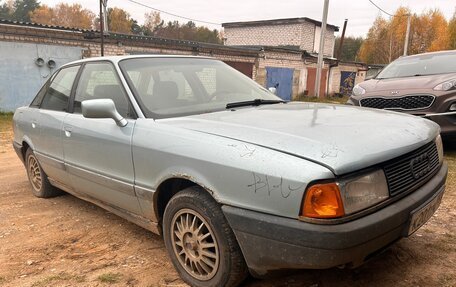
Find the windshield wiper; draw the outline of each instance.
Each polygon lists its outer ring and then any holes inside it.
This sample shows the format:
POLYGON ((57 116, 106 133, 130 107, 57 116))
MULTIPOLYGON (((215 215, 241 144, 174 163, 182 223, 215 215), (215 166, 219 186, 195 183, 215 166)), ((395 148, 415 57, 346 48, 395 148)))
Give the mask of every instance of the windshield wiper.
POLYGON ((271 104, 284 103, 286 103, 286 101, 280 100, 273 100, 257 99, 253 99, 255 100, 237 102, 229 103, 226 105, 226 109, 234 108, 238 107, 249 106, 255 106, 271 104))

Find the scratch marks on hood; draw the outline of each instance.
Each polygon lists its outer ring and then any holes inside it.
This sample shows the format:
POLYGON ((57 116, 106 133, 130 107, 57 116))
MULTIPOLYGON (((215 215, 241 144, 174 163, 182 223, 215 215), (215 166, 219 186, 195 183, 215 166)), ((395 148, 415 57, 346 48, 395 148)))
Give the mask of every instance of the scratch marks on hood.
POLYGON ((255 148, 250 148, 246 145, 244 143, 245 152, 239 156, 243 157, 247 157, 245 156, 251 157, 256 150, 255 148))
POLYGON ((239 156, 243 158, 246 157, 252 157, 256 150, 257 149, 253 146, 249 146, 246 144, 237 145, 235 144, 231 144, 227 145, 236 149, 239 151, 239 156))
POLYGON ((339 154, 340 152, 344 152, 344 150, 339 148, 336 143, 332 143, 323 146, 321 152, 322 152, 321 157, 322 158, 332 157, 336 158, 339 154))

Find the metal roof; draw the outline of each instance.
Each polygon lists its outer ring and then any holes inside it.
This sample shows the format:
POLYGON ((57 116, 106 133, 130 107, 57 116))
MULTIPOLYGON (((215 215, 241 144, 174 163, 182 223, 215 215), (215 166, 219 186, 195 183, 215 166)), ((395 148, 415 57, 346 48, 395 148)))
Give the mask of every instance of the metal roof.
MULTIPOLYGON (((126 40, 134 42, 153 43, 159 45, 171 45, 187 47, 197 51, 199 49, 214 49, 252 54, 259 52, 248 48, 228 46, 220 44, 201 42, 187 40, 164 38, 131 34, 109 32, 105 37, 106 40, 118 40, 116 41, 126 40)), ((75 28, 60 26, 39 24, 39 23, 24 22, 0 19, 0 25, 7 25, 27 27, 42 29, 46 29, 58 31, 64 31, 81 33, 84 38, 90 40, 100 38, 100 31, 94 30, 75 28)))
MULTIPOLYGON (((222 27, 226 28, 237 27, 260 26, 274 25, 295 24, 309 22, 314 24, 317 26, 321 26, 322 24, 321 22, 307 17, 300 17, 296 18, 286 18, 280 19, 260 20, 250 21, 232 22, 222 23, 222 27)), ((337 33, 339 31, 339 27, 334 25, 328 24, 327 23, 327 27, 333 28, 337 33)))

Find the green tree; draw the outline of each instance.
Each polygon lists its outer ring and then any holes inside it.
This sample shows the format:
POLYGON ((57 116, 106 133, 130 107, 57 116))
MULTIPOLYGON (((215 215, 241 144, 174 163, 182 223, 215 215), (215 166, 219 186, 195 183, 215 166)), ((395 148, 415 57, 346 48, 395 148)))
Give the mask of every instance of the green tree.
MULTIPOLYGON (((344 41, 340 55, 340 59, 338 60, 347 61, 358 61, 357 56, 360 48, 363 42, 363 38, 361 37, 345 37, 344 41)), ((341 39, 342 38, 338 37, 335 40, 335 46, 336 52, 339 48, 341 39)))
POLYGON ((155 25, 150 25, 147 27, 153 27, 153 31, 150 31, 150 28, 147 28, 150 34, 159 37, 176 39, 189 40, 193 41, 202 42, 222 44, 222 41, 219 33, 217 29, 211 30, 206 27, 202 26, 197 26, 194 22, 190 21, 184 24, 181 24, 177 21, 169 21, 165 26, 162 20, 160 22, 160 18, 155 15, 154 20, 155 25))
MULTIPOLYGON (((14 11, 14 0, 6 0, 5 3, 1 4, 0 5, 0 19, 12 20, 12 15, 14 11)), ((1 0, 0 3, 2 2, 1 0)))
POLYGON ((0 19, 3 19, 10 20, 11 18, 12 11, 10 9, 5 2, 4 4, 0 5, 0 19))
POLYGON ((30 13, 34 11, 36 9, 40 7, 40 3, 36 0, 16 0, 13 5, 13 10, 12 17, 11 17, 13 20, 25 22, 29 22, 31 21, 30 17, 30 13))
POLYGON ((133 19, 131 19, 131 29, 130 29, 133 34, 138 35, 144 35, 144 31, 142 26, 138 24, 137 20, 133 19))

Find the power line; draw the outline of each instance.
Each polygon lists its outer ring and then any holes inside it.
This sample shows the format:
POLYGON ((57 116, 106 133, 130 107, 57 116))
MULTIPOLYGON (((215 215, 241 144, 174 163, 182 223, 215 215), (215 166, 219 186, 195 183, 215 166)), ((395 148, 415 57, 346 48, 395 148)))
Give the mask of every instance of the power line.
POLYGON ((394 15, 389 13, 380 7, 375 3, 371 0, 368 0, 368 1, 381 11, 386 14, 392 17, 394 17, 394 15))
POLYGON ((179 15, 173 13, 167 12, 163 10, 152 7, 134 0, 126 0, 133 3, 150 9, 161 13, 176 17, 184 19, 195 22, 210 24, 214 25, 218 25, 220 26, 222 24, 218 23, 200 20, 187 17, 179 15))

